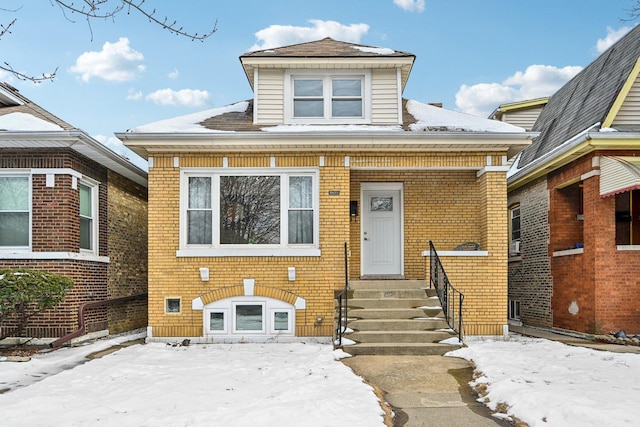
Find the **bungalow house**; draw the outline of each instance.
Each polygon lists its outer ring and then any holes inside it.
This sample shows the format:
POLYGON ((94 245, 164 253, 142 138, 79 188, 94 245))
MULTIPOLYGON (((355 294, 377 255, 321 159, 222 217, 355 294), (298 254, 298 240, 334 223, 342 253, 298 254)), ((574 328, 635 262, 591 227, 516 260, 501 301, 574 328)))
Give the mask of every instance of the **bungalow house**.
POLYGON ((640 333, 640 81, 640 26, 636 26, 553 95, 538 117, 532 131, 540 133, 531 146, 524 150, 514 164, 508 178, 508 210, 510 219, 509 284, 509 318, 525 325, 590 334, 604 334, 622 329, 629 333, 640 333))
MULTIPOLYGON (((25 333, 29 337, 58 339, 88 333, 116 333, 145 326, 147 319, 146 305, 147 275, 147 173, 128 160, 29 100, 8 84, 0 83, 0 268, 25 268, 45 270, 73 278, 74 287, 58 307, 31 318, 25 333), (83 319, 79 319, 78 312, 85 306, 83 319)), ((7 334, 13 330, 15 323, 8 322, 1 325, 7 334)))
MULTIPOLYGON (((330 338, 334 333, 335 291, 369 285, 378 292, 350 302, 349 318, 364 319, 363 310, 373 317, 381 317, 385 309, 374 311, 372 300, 395 299, 404 284, 423 294, 430 281, 430 240, 438 251, 451 283, 464 293, 464 334, 503 335, 507 324, 507 238, 503 225, 506 221, 506 161, 529 144, 532 135, 510 124, 471 116, 401 98, 415 59, 411 53, 327 39, 247 53, 239 58, 255 97, 248 101, 136 127, 116 134, 128 147, 149 160, 149 340, 168 340, 187 337, 198 342, 297 339, 301 337, 330 338), (470 242, 473 250, 453 251, 458 246, 470 242)), ((419 301, 410 302, 409 318, 427 317, 419 301)))

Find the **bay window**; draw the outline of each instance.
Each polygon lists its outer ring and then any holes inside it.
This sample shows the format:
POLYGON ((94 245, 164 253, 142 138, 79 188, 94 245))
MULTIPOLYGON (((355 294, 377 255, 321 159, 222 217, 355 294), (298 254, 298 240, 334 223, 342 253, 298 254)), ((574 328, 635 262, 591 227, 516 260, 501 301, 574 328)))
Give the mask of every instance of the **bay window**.
POLYGON ((183 171, 183 205, 181 233, 182 245, 178 255, 206 255, 203 251, 209 250, 210 255, 232 255, 239 250, 245 255, 252 250, 257 255, 286 255, 282 249, 318 249, 318 205, 317 172, 310 170, 285 170, 281 171, 244 169, 231 172, 225 169, 209 171, 183 171))

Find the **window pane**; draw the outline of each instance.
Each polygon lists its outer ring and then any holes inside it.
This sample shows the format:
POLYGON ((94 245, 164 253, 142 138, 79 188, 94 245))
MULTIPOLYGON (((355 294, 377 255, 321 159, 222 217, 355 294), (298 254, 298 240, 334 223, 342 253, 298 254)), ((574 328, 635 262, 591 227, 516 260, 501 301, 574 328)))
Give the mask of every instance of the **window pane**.
POLYGON ((200 211, 187 211, 188 231, 188 244, 212 244, 212 210, 202 210, 200 211))
POLYGON ((93 233, 92 232, 92 226, 93 222, 91 218, 80 217, 80 248, 89 250, 93 249, 92 238, 93 233))
POLYGON ((511 240, 514 241, 520 240, 520 209, 519 207, 512 209, 511 214, 511 240))
POLYGON ((29 216, 28 212, 24 213, 14 213, 0 212, 0 246, 29 246, 29 216))
POLYGON ((220 176, 220 244, 280 244, 280 176, 220 176))
POLYGON ((236 321, 236 330, 259 331, 263 330, 262 305, 236 305, 235 309, 236 321))
POLYGON ((289 313, 287 312, 274 312, 274 330, 279 331, 285 330, 283 331, 285 331, 289 329, 289 313))
POLYGON ((332 102, 332 117, 358 117, 362 116, 362 100, 337 100, 333 99, 332 102))
POLYGON ((312 188, 312 176, 293 176, 289 178, 289 208, 312 208, 313 199, 312 188))
POLYGON ((333 96, 361 96, 361 79, 336 79, 332 81, 332 90, 333 96))
POLYGON ((211 178, 205 177, 189 177, 189 208, 211 209, 211 178))
POLYGON ((210 314, 210 330, 220 330, 224 331, 224 313, 222 312, 213 312, 211 313, 210 314))
POLYGON ((294 100, 294 117, 324 117, 323 108, 323 100, 294 100))
POLYGON ((370 208, 371 212, 393 212, 393 197, 372 197, 370 200, 371 207, 370 208))
POLYGON ((289 236, 289 244, 309 244, 313 243, 313 210, 293 210, 289 212, 288 218, 289 236))
POLYGON ((166 300, 166 312, 171 313, 179 313, 180 311, 180 299, 175 298, 171 298, 166 300))
POLYGON ((29 181, 28 177, 0 177, 0 211, 28 211, 29 207, 29 181))
POLYGON ((92 217, 92 190, 90 187, 83 185, 79 185, 80 212, 80 215, 87 217, 92 217))
POLYGON ((309 96, 323 96, 323 80, 294 80, 294 97, 309 96))

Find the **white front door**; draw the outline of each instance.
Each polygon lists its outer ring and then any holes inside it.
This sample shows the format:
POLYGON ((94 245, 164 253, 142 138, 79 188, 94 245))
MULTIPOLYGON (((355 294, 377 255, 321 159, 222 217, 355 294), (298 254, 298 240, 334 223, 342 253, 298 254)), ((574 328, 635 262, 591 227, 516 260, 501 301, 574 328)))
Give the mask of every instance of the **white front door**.
POLYGON ((362 221, 361 236, 362 258, 361 263, 362 275, 403 275, 403 252, 402 213, 403 207, 401 183, 368 183, 362 185, 362 221))

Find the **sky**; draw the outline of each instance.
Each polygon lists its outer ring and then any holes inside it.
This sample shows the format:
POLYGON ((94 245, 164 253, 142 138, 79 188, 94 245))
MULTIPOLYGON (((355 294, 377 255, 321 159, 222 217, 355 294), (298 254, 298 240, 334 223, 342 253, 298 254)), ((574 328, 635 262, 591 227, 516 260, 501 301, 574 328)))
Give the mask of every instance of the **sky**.
MULTIPOLYGON (((88 360, 84 356, 130 339, 141 338, 145 333, 97 341, 85 346, 61 349, 32 357, 28 362, 0 362, 0 389, 10 389, 0 394, 3 427, 56 425, 63 420, 64 426, 144 426, 208 425, 215 419, 216 425, 251 426, 323 426, 384 427, 383 412, 372 388, 340 361, 349 355, 326 344, 309 343, 273 344, 196 344, 181 346, 153 343, 127 347, 98 359, 88 360)), ((636 426, 640 415, 640 354, 601 351, 512 334, 508 340, 468 339, 465 346, 445 356, 473 361, 476 376, 471 385, 485 390, 486 394, 478 399, 494 410, 500 406, 508 409, 493 415, 500 418, 518 418, 532 427, 567 427, 636 426)))
MULTIPOLYGON (((0 79, 14 85, 24 96, 119 152, 134 157, 113 134, 145 124, 247 100, 254 96, 238 59, 242 54, 252 51, 331 37, 337 40, 404 51, 417 56, 403 97, 426 103, 442 103, 444 108, 486 117, 500 104, 550 95, 638 22, 628 20, 635 0, 358 0, 340 1, 274 0, 214 1, 206 0, 176 1, 146 0, 142 5, 161 21, 174 22, 188 33, 206 34, 215 28, 215 32, 203 42, 169 33, 134 10, 123 10, 111 19, 92 20, 90 24, 80 15, 66 12, 52 0, 2 0, 0 7, 0 32, 9 27, 0 38, 0 64, 6 63, 15 70, 34 77, 55 72, 55 80, 36 83, 21 81, 0 69, 0 79)), ((121 2, 109 0, 103 10, 121 2)))

